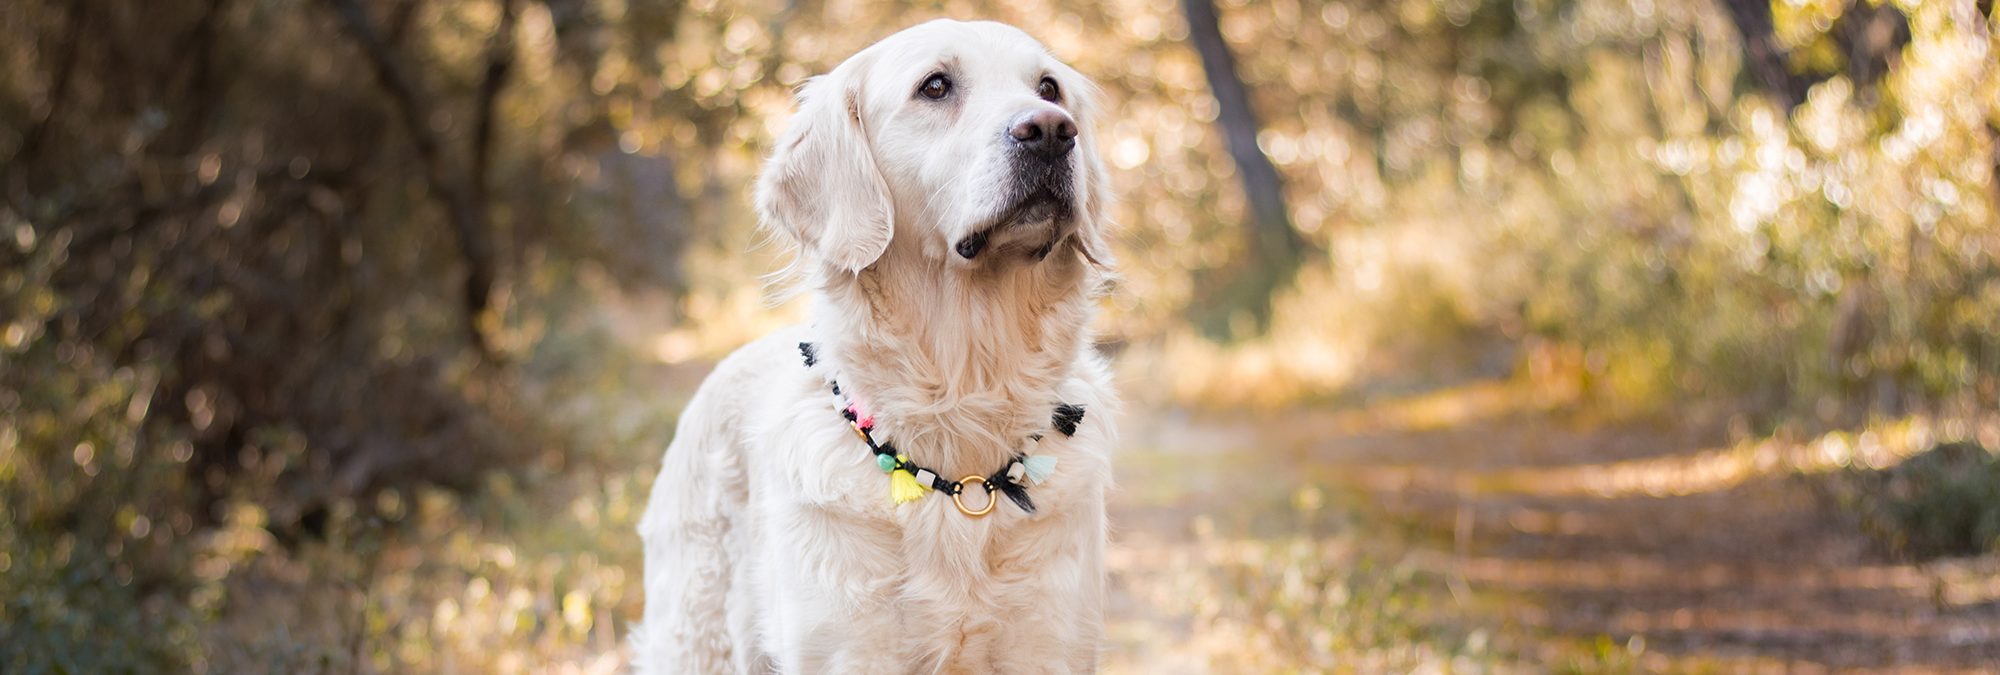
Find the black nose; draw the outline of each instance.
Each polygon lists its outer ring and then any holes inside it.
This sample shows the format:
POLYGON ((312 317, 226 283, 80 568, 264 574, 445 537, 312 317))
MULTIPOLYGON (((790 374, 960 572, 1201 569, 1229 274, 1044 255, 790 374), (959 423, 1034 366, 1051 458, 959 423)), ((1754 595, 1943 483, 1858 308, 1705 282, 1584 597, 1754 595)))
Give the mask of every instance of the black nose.
POLYGON ((1063 157, 1074 147, 1077 128, 1069 116, 1058 110, 1043 109, 1027 113, 1015 118, 1007 133, 1021 150, 1052 160, 1063 157))

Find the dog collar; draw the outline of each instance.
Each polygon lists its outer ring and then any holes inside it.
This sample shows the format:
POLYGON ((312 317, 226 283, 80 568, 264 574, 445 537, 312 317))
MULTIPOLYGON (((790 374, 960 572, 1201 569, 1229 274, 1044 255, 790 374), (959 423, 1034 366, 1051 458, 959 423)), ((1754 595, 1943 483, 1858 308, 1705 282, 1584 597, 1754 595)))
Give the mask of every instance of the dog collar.
MULTIPOLYGON (((1036 510, 1027 490, 1029 485, 1039 485, 1053 473, 1058 460, 1055 456, 1018 453, 997 471, 989 475, 971 474, 957 480, 946 480, 936 472, 912 462, 889 442, 878 442, 872 435, 874 417, 844 395, 836 380, 828 377, 831 390, 840 403, 836 408, 857 435, 873 452, 878 467, 890 476, 890 496, 895 504, 915 501, 931 491, 949 495, 957 509, 966 516, 977 518, 990 514, 998 504, 995 492, 1005 495, 1027 514, 1036 510), (987 505, 979 509, 968 508, 963 501, 963 494, 970 484, 977 484, 987 490, 987 505)), ((1085 414, 1084 406, 1063 403, 1056 406, 1052 415, 1052 427, 1066 437, 1074 436, 1085 414)), ((817 363, 815 344, 801 341, 798 346, 806 367, 811 368, 817 363)), ((1024 444, 1039 443, 1043 435, 1032 433, 1024 444)))

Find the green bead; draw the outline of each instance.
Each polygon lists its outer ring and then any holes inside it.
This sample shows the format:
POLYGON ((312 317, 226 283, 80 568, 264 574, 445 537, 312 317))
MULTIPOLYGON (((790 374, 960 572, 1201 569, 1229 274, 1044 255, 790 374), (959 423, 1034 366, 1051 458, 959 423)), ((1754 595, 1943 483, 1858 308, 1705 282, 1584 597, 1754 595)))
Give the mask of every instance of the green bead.
POLYGON ((877 462, 879 467, 885 472, 890 472, 896 469, 898 463, 895 457, 888 454, 884 453, 877 455, 877 462))

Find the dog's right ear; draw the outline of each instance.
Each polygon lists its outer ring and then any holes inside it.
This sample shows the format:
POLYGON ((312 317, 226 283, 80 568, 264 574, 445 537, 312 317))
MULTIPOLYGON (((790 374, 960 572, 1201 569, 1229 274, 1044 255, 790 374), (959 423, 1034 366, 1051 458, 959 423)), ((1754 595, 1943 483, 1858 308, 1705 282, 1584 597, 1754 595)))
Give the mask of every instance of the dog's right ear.
POLYGON ((788 236, 799 246, 802 257, 848 273, 856 273, 874 263, 885 252, 893 233, 893 206, 886 181, 879 172, 863 124, 858 72, 864 68, 853 59, 828 74, 811 79, 799 90, 799 110, 765 166, 757 182, 755 203, 764 226, 788 236))

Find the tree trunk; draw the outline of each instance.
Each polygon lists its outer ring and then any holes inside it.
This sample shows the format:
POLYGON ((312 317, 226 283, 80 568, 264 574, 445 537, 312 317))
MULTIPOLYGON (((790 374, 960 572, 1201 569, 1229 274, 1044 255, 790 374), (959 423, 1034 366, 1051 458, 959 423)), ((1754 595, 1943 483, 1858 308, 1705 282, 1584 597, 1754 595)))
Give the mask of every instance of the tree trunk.
POLYGON ((1242 290, 1233 299, 1248 305, 1261 324, 1268 320, 1271 293, 1289 283, 1300 261, 1303 242, 1289 219, 1281 177, 1271 160, 1263 153, 1256 140, 1260 126, 1251 105, 1249 93, 1237 71, 1235 59, 1220 30, 1218 13, 1212 0, 1182 0, 1189 31, 1189 38, 1200 57, 1212 92, 1218 104, 1217 124, 1239 174, 1251 217, 1248 233, 1250 261, 1238 283, 1242 290))
MULTIPOLYGON (((1872 5, 1862 0, 1848 0, 1832 29, 1832 35, 1846 61, 1846 73, 1855 90, 1855 102, 1863 107, 1874 104, 1875 86, 1893 67, 1898 53, 1912 39, 1907 16, 1891 4, 1872 5)), ((1799 73, 1793 70, 1787 52, 1776 42, 1773 14, 1769 0, 1725 0, 1724 4, 1744 41, 1746 66, 1762 88, 1778 98, 1788 111, 1802 103, 1810 87, 1832 76, 1832 72, 1799 73)))

